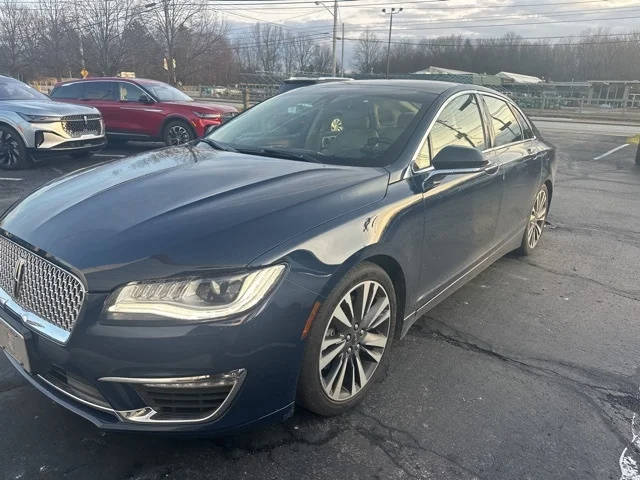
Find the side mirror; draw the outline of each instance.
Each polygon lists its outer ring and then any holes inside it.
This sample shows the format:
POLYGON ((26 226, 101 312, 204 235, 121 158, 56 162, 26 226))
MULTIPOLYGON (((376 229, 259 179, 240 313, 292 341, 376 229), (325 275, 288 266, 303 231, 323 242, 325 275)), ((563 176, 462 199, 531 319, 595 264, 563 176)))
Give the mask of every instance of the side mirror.
POLYGON ((490 164, 484 157, 482 153, 477 149, 469 147, 454 145, 448 145, 438 152, 432 162, 432 164, 436 170, 448 170, 482 168, 490 164))

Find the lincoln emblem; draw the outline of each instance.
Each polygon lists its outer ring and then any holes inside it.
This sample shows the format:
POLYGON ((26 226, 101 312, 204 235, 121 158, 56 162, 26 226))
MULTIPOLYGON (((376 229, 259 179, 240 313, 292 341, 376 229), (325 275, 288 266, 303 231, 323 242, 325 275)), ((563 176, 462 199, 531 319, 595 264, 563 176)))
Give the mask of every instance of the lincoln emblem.
POLYGON ((19 258, 16 262, 14 269, 14 274, 13 278, 14 282, 13 287, 13 295, 16 299, 19 297, 20 289, 24 273, 26 262, 25 258, 19 258))

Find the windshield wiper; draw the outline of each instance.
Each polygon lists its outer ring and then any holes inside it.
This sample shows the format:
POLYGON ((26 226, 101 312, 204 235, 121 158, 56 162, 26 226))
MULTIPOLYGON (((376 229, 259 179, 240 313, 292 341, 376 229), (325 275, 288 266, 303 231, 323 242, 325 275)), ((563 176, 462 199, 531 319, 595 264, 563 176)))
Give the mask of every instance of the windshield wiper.
POLYGON ((199 141, 204 143, 217 150, 233 152, 237 152, 239 151, 230 146, 208 138, 200 138, 199 141))
POLYGON ((239 152, 244 153, 279 158, 302 161, 313 163, 324 163, 322 159, 326 156, 318 152, 307 150, 299 150, 283 149, 267 147, 268 148, 250 149, 238 149, 239 152))

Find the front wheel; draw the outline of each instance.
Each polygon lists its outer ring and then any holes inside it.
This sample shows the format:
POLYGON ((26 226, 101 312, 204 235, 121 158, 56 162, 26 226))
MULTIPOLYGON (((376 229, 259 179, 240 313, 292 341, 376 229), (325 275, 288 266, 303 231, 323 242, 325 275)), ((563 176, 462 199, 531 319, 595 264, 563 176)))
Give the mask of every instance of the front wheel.
POLYGON ((33 163, 22 139, 18 133, 11 127, 0 125, 0 169, 15 170, 23 169, 31 167, 33 163))
POLYGON ((195 139, 195 135, 191 127, 187 122, 180 120, 172 120, 164 127, 163 139, 166 145, 169 146, 179 145, 190 142, 195 139))
POLYGON ((543 234, 549 205, 548 199, 549 197, 547 184, 542 184, 537 192, 533 203, 526 228, 523 236, 521 245, 517 252, 525 256, 530 255, 538 245, 543 234))
POLYGON ((396 323, 396 299, 393 285, 388 275, 376 264, 364 263, 349 272, 328 297, 314 320, 309 334, 298 387, 298 403, 315 413, 327 416, 341 414, 361 401, 372 384, 381 373, 383 364, 387 361, 396 323))

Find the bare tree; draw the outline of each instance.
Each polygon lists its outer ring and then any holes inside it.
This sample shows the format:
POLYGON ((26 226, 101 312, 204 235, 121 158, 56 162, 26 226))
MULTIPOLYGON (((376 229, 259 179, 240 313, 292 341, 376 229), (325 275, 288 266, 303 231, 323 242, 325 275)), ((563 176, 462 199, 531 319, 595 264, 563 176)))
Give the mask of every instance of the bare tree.
POLYGON ((282 28, 272 24, 261 24, 259 23, 254 26, 251 37, 253 43, 253 47, 256 49, 257 61, 261 69, 266 72, 272 72, 279 71, 282 54, 282 47, 284 39, 282 28))
POLYGON ((184 30, 189 28, 207 14, 207 4, 204 2, 195 2, 188 0, 160 0, 159 5, 154 8, 149 15, 150 21, 150 26, 156 38, 163 47, 167 64, 168 80, 170 83, 177 84, 177 79, 176 68, 178 64, 176 60, 176 55, 179 38, 184 30))
POLYGON ((311 68, 313 72, 318 73, 328 73, 332 70, 333 63, 332 50, 327 46, 322 46, 316 45, 313 51, 311 61, 311 68))
POLYGON ((313 69, 311 65, 315 47, 315 43, 307 34, 306 36, 303 32, 291 37, 290 40, 292 48, 292 53, 294 60, 295 69, 300 72, 305 72, 313 69))
MULTIPOLYGON (((87 39, 87 46, 91 52, 92 62, 100 75, 112 75, 119 71, 120 67, 128 52, 124 34, 136 15, 140 15, 142 8, 135 5, 134 0, 89 0, 80 4, 77 11, 78 17, 75 21, 78 35, 87 39)), ((82 43, 81 48, 86 47, 82 43)))
POLYGON ((354 59, 356 68, 363 73, 372 73, 380 59, 382 50, 381 44, 377 36, 368 29, 361 34, 356 46, 354 59))
POLYGON ((57 0, 38 0, 36 28, 38 43, 39 61, 45 72, 60 79, 71 71, 70 65, 77 53, 73 40, 73 31, 70 27, 70 14, 67 5, 57 0))
POLYGON ((24 47, 29 44, 26 36, 32 36, 35 32, 26 30, 25 27, 33 27, 33 17, 30 10, 13 0, 3 0, 0 4, 0 65, 3 65, 9 75, 19 76, 23 68, 27 62, 27 49, 24 47))

